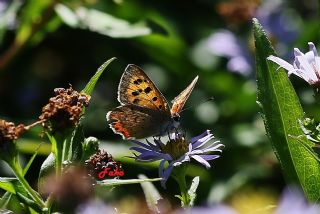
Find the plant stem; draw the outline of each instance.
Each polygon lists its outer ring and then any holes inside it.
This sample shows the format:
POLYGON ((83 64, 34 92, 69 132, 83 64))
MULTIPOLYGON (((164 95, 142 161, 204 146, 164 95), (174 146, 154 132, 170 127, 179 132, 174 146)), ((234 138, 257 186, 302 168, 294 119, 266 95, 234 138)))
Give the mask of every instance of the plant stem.
POLYGON ((44 202, 35 190, 32 189, 32 188, 24 177, 23 175, 23 171, 17 159, 18 158, 14 158, 12 162, 10 163, 9 164, 13 171, 16 176, 22 185, 31 197, 43 211, 46 207, 45 203, 44 202))
POLYGON ((182 166, 175 172, 174 177, 175 179, 179 185, 180 190, 181 194, 181 204, 182 208, 189 208, 190 206, 190 200, 188 194, 188 190, 185 177, 186 168, 182 166))

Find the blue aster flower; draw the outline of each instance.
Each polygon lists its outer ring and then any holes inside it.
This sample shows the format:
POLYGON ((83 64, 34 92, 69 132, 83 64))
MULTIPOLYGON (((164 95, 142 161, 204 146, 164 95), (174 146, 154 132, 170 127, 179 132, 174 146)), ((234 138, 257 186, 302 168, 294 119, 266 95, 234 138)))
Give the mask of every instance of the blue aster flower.
POLYGON ((211 154, 215 152, 221 153, 222 152, 221 148, 225 146, 218 141, 220 140, 211 141, 215 137, 210 133, 210 129, 198 136, 194 137, 187 141, 184 134, 177 132, 169 135, 169 141, 165 143, 159 138, 153 138, 154 143, 149 142, 151 141, 146 140, 147 143, 143 143, 138 141, 132 141, 139 147, 135 146, 130 148, 132 150, 141 154, 134 153, 135 160, 145 162, 149 162, 160 161, 159 172, 159 176, 163 179, 161 183, 165 189, 165 184, 171 173, 174 168, 183 164, 191 161, 191 159, 195 160, 206 167, 207 169, 211 167, 208 161, 216 159, 221 156, 218 154, 211 154))

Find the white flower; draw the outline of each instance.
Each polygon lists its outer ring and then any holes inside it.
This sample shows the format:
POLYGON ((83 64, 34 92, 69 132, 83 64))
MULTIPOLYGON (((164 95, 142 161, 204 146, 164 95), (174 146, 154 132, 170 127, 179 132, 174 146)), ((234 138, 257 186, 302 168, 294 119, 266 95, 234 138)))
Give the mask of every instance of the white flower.
POLYGON ((270 55, 267 59, 274 62, 280 66, 288 71, 288 75, 294 74, 308 82, 311 85, 320 84, 320 58, 318 55, 315 45, 311 42, 308 43, 309 47, 309 51, 305 54, 301 52, 298 48, 294 48, 294 53, 295 57, 294 61, 292 65, 286 61, 278 57, 270 55))

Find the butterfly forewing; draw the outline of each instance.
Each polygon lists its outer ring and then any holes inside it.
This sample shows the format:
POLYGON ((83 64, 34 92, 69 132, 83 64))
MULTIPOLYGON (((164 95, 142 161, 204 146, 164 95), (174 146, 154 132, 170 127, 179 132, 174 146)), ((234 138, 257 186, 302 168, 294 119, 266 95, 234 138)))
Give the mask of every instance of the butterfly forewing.
POLYGON ((132 104, 147 108, 166 112, 170 114, 169 106, 165 98, 150 79, 145 73, 142 69, 135 65, 129 64, 125 70, 121 78, 118 91, 118 99, 121 104, 132 104))
POLYGON ((185 104, 193 89, 198 79, 198 76, 196 76, 193 81, 189 84, 189 86, 185 89, 176 97, 174 99, 172 102, 173 104, 171 108, 171 115, 175 115, 180 113, 185 104))

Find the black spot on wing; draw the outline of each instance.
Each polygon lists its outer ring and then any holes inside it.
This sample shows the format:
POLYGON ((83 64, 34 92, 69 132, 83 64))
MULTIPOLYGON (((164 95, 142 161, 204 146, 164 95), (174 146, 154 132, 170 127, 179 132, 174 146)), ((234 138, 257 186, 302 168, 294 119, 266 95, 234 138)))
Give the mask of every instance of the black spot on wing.
POLYGON ((144 89, 144 92, 147 94, 152 91, 151 87, 148 87, 144 89))
POLYGON ((134 96, 136 96, 140 94, 139 91, 133 91, 132 94, 134 96))

